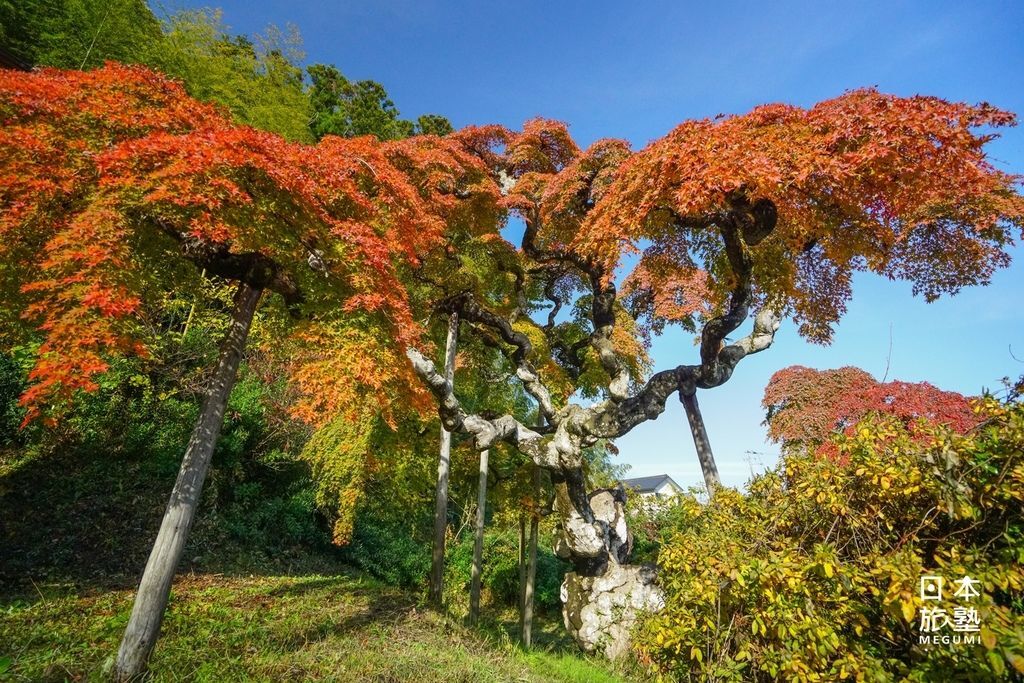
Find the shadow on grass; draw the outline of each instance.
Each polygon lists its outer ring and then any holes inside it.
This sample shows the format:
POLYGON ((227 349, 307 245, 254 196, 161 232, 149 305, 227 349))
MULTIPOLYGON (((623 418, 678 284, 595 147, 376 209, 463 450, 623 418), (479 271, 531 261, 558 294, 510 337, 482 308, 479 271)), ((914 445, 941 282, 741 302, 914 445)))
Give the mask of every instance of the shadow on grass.
MULTIPOLYGON (((82 589, 131 589, 137 586, 177 474, 177 462, 143 458, 115 452, 100 454, 60 453, 21 461, 0 478, 0 594, 35 594, 39 584, 66 583, 82 589)), ((179 569, 179 575, 191 572, 221 574, 227 576, 336 574, 346 571, 336 548, 329 545, 325 531, 323 545, 284 544, 280 547, 252 548, 232 537, 215 499, 216 461, 179 569)))
POLYGON ((369 628, 400 628, 413 615, 417 614, 417 607, 412 601, 399 594, 395 594, 356 590, 349 593, 347 599, 363 597, 369 598, 367 602, 339 619, 333 618, 317 623, 311 623, 305 628, 293 631, 276 639, 276 646, 294 651, 306 648, 309 644, 334 638, 342 638, 353 633, 364 631, 369 628))

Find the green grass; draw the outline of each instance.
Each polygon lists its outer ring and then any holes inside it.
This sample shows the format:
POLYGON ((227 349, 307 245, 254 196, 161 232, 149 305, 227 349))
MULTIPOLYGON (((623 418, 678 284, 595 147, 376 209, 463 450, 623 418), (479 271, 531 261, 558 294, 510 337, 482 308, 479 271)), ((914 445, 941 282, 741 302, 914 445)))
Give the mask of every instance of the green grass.
MULTIPOLYGON (((423 609, 407 594, 358 575, 246 577, 197 575, 181 577, 177 582, 151 665, 154 681, 356 681, 425 683, 430 681, 477 682, 498 681, 596 683, 633 680, 628 673, 602 661, 580 655, 565 644, 560 625, 550 620, 541 622, 537 648, 526 652, 513 643, 499 620, 486 623, 480 631, 466 628, 458 620, 423 609)), ((102 680, 128 618, 133 593, 125 590, 75 590, 67 585, 49 584, 15 596, 0 597, 0 679, 18 681, 102 680)))

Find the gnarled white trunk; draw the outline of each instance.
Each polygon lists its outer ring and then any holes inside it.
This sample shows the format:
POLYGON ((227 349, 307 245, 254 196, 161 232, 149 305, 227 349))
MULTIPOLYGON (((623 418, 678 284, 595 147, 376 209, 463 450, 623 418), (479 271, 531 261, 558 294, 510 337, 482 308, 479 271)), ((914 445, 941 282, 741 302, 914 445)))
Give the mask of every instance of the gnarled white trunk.
POLYGON ((144 675, 149 657, 157 641, 175 573, 200 500, 201 491, 221 428, 229 395, 235 382, 241 357, 262 291, 241 283, 236 296, 231 326, 222 344, 217 365, 199 416, 189 442, 157 536, 138 589, 130 618, 118 651, 114 678, 118 681, 137 681, 144 675))
MULTIPOLYGON (((555 491, 555 512, 560 525, 554 552, 573 563, 574 571, 568 574, 561 590, 566 626, 581 648, 589 652, 600 651, 613 659, 629 651, 629 632, 642 612, 659 610, 663 605, 663 594, 655 584, 655 573, 652 567, 633 566, 628 563, 632 541, 627 529, 624 508, 626 496, 621 486, 611 490, 600 490, 588 496, 583 472, 585 435, 609 430, 606 414, 570 405, 558 413, 554 430, 534 431, 508 415, 491 420, 464 411, 453 393, 451 382, 436 370, 434 364, 415 349, 409 347, 407 354, 415 370, 438 399, 442 421, 451 429, 459 429, 471 435, 476 448, 483 450, 501 441, 509 442, 550 473, 555 491)), ((527 593, 524 566, 524 518, 520 520, 520 577, 523 599, 527 593)), ((655 381, 655 389, 667 397, 674 388, 676 378, 671 376, 672 386, 663 378, 655 381)), ((651 413, 642 403, 636 403, 635 410, 651 413)), ((527 600, 521 599, 521 612, 525 617, 527 600)))
POLYGON ((565 626, 582 649, 588 652, 600 652, 612 660, 629 653, 630 631, 642 614, 659 610, 664 606, 663 593, 655 583, 656 573, 653 566, 628 564, 633 540, 627 526, 625 511, 626 494, 623 488, 601 489, 586 496, 581 471, 565 472, 556 486, 556 508, 561 521, 561 537, 556 545, 556 554, 573 562, 574 570, 566 575, 561 590, 565 626))

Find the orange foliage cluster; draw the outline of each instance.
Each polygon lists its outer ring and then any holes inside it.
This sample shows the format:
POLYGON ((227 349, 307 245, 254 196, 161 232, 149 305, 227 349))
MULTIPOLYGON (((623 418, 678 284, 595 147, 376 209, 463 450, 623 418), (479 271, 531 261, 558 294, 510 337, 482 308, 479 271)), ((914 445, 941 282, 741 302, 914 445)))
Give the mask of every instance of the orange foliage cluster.
POLYGON ((834 433, 850 433, 860 420, 871 414, 895 417, 914 434, 921 421, 932 426, 942 424, 962 435, 982 421, 969 398, 958 393, 941 390, 928 383, 879 382, 863 370, 853 367, 821 371, 801 366, 791 366, 775 373, 766 388, 762 404, 768 409, 769 437, 785 446, 806 446, 826 455, 833 455, 837 452, 830 438, 834 433))
POLYGON ((686 122, 623 163, 612 184, 576 235, 573 248, 612 267, 619 263, 624 250, 652 244, 653 256, 671 252, 681 266, 707 269, 712 302, 722 304, 732 285, 716 232, 710 229, 732 192, 775 203, 779 226, 756 250, 755 287, 760 297, 795 316, 805 337, 826 342, 850 295, 850 272, 866 268, 889 277, 910 280, 928 299, 988 280, 994 269, 1009 262, 1003 247, 1012 239, 1011 226, 1024 227, 1024 200, 1016 191, 1017 178, 993 168, 982 149, 991 136, 977 133, 977 128, 1013 125, 1015 116, 985 104, 972 106, 929 97, 899 98, 868 89, 853 91, 808 109, 778 104, 759 107, 744 115, 686 122))
MULTIPOLYGON (((404 367, 400 353, 420 336, 397 270, 403 264, 414 264, 439 244, 450 222, 467 219, 465 206, 497 216, 500 197, 486 159, 473 153, 481 137, 430 137, 387 143, 369 137, 350 139, 328 137, 315 147, 289 143, 277 136, 234 124, 223 111, 191 99, 180 85, 142 68, 111 64, 91 72, 43 70, 28 74, 0 70, 0 257, 13 263, 22 292, 30 298, 24 317, 36 322, 46 336, 24 402, 35 416, 41 406, 81 389, 91 390, 110 353, 141 352, 138 318, 144 295, 161 276, 150 269, 172 273, 197 246, 231 254, 257 253, 269 258, 297 284, 307 299, 326 300, 337 311, 378 314, 392 341, 391 355, 380 364, 404 367), (161 259, 146 259, 139 253, 162 239, 170 242, 161 259)), ((360 379, 375 374, 362 367, 360 379)))
MULTIPOLYGON (((778 224, 768 237, 752 248, 755 301, 796 319, 805 337, 826 342, 849 297, 851 272, 864 269, 909 281, 928 298, 983 282, 1010 258, 1004 249, 1024 222, 1024 200, 1016 191, 1017 178, 994 168, 985 158, 983 129, 1014 124, 1014 116, 987 105, 969 106, 926 97, 901 98, 860 89, 809 108, 767 104, 744 115, 685 123, 636 154, 623 140, 600 140, 581 151, 562 123, 535 118, 516 133, 497 126, 470 127, 443 138, 424 136, 383 143, 369 137, 346 139, 328 136, 314 147, 289 143, 274 135, 234 124, 221 109, 190 99, 179 85, 143 68, 112 65, 90 72, 0 72, 0 257, 12 265, 0 286, 9 289, 12 277, 25 300, 23 314, 46 334, 26 403, 33 411, 76 390, 93 388, 111 353, 144 353, 142 326, 147 297, 195 274, 181 265, 200 247, 220 253, 258 253, 272 260, 306 295, 306 321, 292 326, 296 377, 308 396, 296 404, 303 417, 314 421, 357 400, 348 378, 385 400, 390 388, 407 397, 416 385, 401 354, 403 346, 421 341, 422 330, 409 309, 426 283, 474 276, 491 289, 530 269, 511 260, 542 260, 545 288, 566 303, 576 291, 589 296, 594 277, 612 281, 627 252, 642 253, 624 285, 633 316, 647 315, 646 325, 623 319, 614 334, 616 349, 639 353, 636 340, 672 321, 694 328, 723 310, 735 283, 718 228, 732 201, 769 200, 778 212, 778 224), (525 247, 516 253, 497 233, 507 210, 527 219, 525 247), (495 261, 499 277, 457 264, 482 254, 495 261), (409 268, 431 264, 437 267, 410 287, 409 268), (146 252, 165 242, 160 259, 146 252), (503 198, 501 177, 514 181, 503 198)), ((516 292, 488 293, 495 306, 517 307, 516 292)), ((560 340, 566 349, 587 331, 560 340)), ((427 299, 451 295, 443 285, 427 299)))

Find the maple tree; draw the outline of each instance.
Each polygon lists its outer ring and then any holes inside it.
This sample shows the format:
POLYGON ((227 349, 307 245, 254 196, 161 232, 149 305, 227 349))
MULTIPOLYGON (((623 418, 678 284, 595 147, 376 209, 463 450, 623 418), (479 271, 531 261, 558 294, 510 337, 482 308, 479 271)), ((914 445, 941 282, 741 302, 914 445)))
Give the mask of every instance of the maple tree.
POLYGON ((831 370, 818 370, 801 366, 791 366, 775 373, 766 388, 762 403, 767 409, 768 438, 781 443, 784 448, 806 448, 822 454, 835 454, 835 444, 828 440, 831 435, 838 432, 850 433, 862 419, 872 414, 897 418, 913 435, 923 424, 942 425, 959 434, 963 434, 980 423, 981 417, 973 408, 971 399, 956 392, 944 391, 926 382, 912 383, 898 381, 880 382, 859 368, 847 367, 831 370))
POLYGON ((686 411, 710 493, 718 486, 717 472, 695 392, 726 383, 743 357, 769 348, 783 319, 792 318, 805 338, 826 344, 851 295, 851 274, 865 270, 909 282, 928 300, 988 281, 994 270, 1010 262, 1006 249, 1024 225, 1024 201, 1017 191, 1017 178, 993 167, 983 151, 992 128, 1014 124, 1013 115, 985 104, 974 106, 928 97, 900 98, 868 89, 853 91, 809 108, 768 104, 743 115, 687 122, 635 154, 623 141, 601 140, 581 151, 561 123, 535 119, 507 138, 498 166, 510 188, 506 203, 526 224, 518 249, 503 266, 513 290, 506 296, 450 287, 432 303, 438 310, 459 315, 472 332, 498 343, 543 420, 538 428, 513 415, 487 415, 464 408, 451 385, 423 354, 410 347, 409 359, 437 399, 445 427, 470 435, 480 451, 504 440, 551 472, 562 529, 558 552, 575 565, 564 586, 566 625, 585 650, 602 649, 611 656, 624 652, 628 629, 637 612, 661 601, 651 573, 628 564, 631 543, 622 513, 623 495, 615 490, 588 493, 580 454, 599 439, 614 439, 662 413, 668 398, 677 393, 686 411), (699 334, 699 361, 648 375, 650 364, 644 341, 670 323, 699 334), (752 317, 752 331, 737 340, 731 336, 752 317), (630 253, 638 260, 618 287, 630 253), (570 400, 574 394, 599 400, 586 405, 570 400))
MULTIPOLYGON (((581 151, 561 123, 535 119, 515 133, 492 125, 389 142, 328 136, 315 146, 298 145, 230 122, 219 109, 190 100, 179 86, 145 70, 112 65, 90 73, 1 74, 0 249, 5 325, 22 315, 38 326, 43 342, 25 401, 32 417, 59 416, 61 404, 92 388, 113 354, 146 352, 147 316, 155 295, 197 278, 197 269, 240 283, 233 320, 190 451, 208 459, 253 314, 264 290, 281 295, 271 303, 280 323, 298 392, 294 412, 316 425, 346 415, 353 423, 375 414, 395 425, 395 408, 426 407, 412 372, 434 396, 445 428, 469 436, 478 451, 506 442, 550 473, 561 530, 556 552, 574 563, 564 585, 566 625, 583 647, 620 655, 639 611, 657 608, 662 598, 649 569, 631 565, 622 489, 588 491, 585 450, 659 416, 672 394, 681 395, 712 493, 718 481, 695 393, 726 382, 744 356, 768 349, 783 318, 794 318, 803 336, 825 343, 849 298, 851 274, 859 269, 908 280, 928 299, 988 280, 1024 220, 1024 205, 1012 177, 989 164, 978 128, 1012 124, 1013 116, 994 108, 855 91, 808 109, 771 104, 741 116, 689 122, 635 154, 623 141, 602 140, 581 151), (502 363, 535 405, 511 411, 465 402, 428 358, 427 327, 455 313, 469 338, 503 354, 502 363), (645 342, 669 323, 699 334, 699 362, 653 373, 645 342), (521 217, 526 227, 517 246, 498 233, 507 210, 521 217), (753 312, 753 330, 741 339, 729 338, 753 312), (621 284, 625 255, 640 256, 621 284)), ((195 503, 205 467, 185 457, 187 498, 195 503)))
POLYGON ((276 136, 233 124, 220 109, 191 100, 179 85, 145 69, 111 65, 91 72, 0 72, 1 149, 0 254, 5 263, 3 288, 17 294, 4 312, 9 321, 17 314, 37 325, 42 337, 29 389, 22 398, 30 420, 45 414, 52 420, 79 391, 92 391, 112 354, 146 354, 146 311, 156 296, 198 276, 196 271, 239 283, 231 323, 140 588, 118 660, 118 677, 128 679, 140 674, 156 639, 174 572, 191 522, 254 314, 264 291, 276 292, 295 318, 289 334, 301 350, 293 377, 309 399, 297 402, 296 412, 311 420, 327 418, 321 411, 355 414, 373 398, 381 410, 407 394, 409 367, 400 361, 401 350, 421 336, 398 273, 402 264, 414 264, 464 212, 462 203, 483 208, 498 198, 485 163, 458 141, 429 137, 383 145, 372 138, 326 138, 316 147, 291 144, 276 136))

